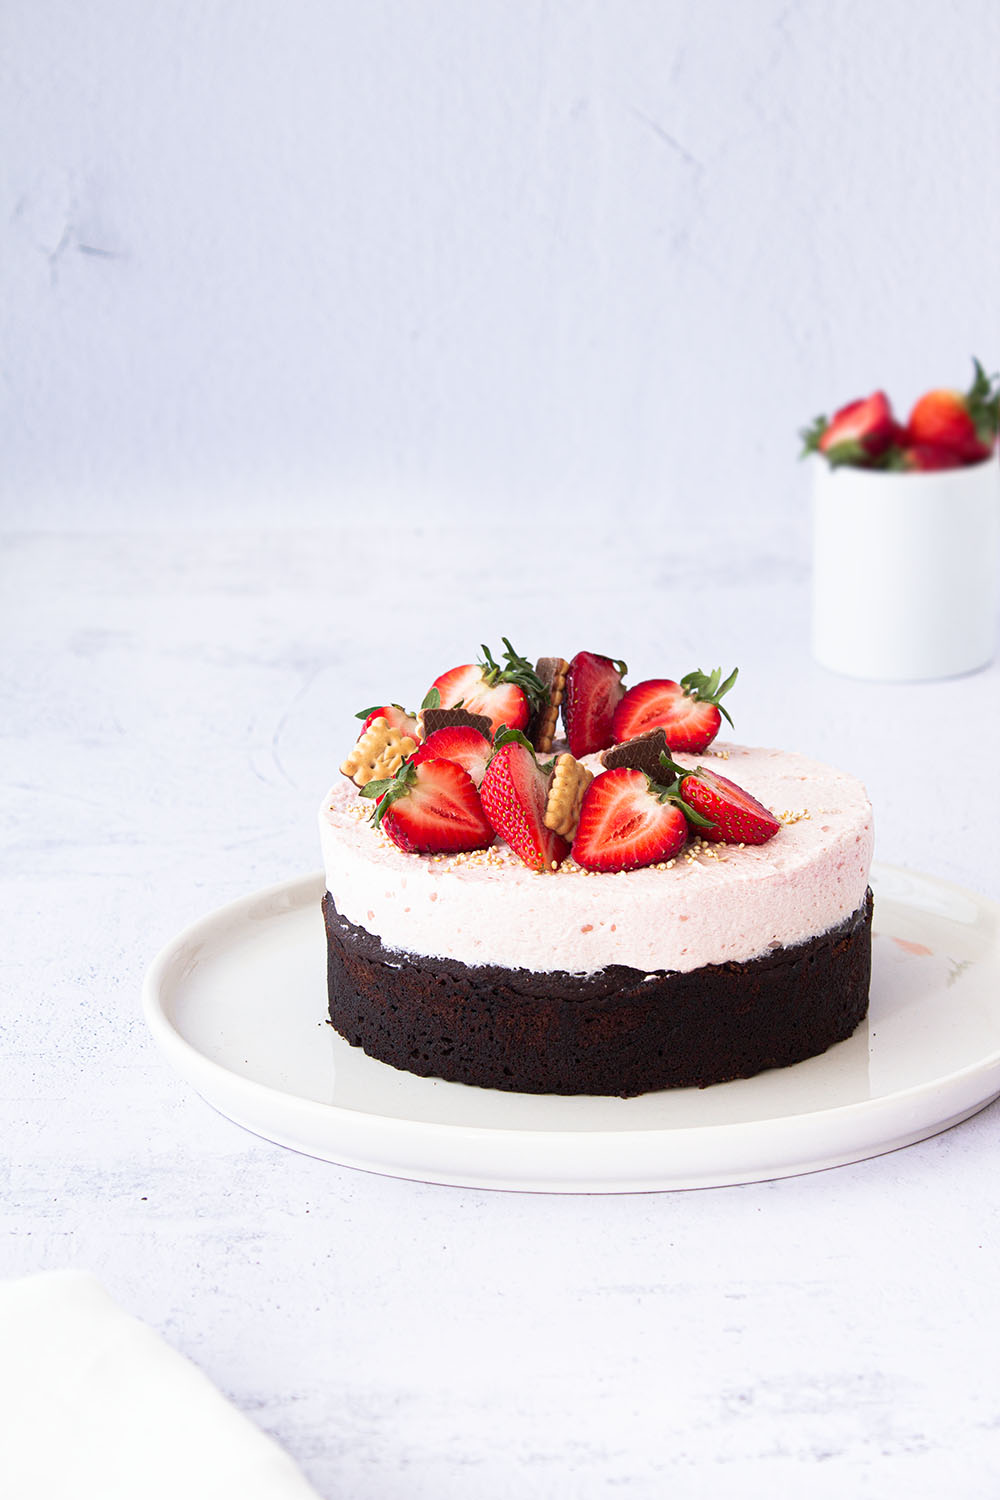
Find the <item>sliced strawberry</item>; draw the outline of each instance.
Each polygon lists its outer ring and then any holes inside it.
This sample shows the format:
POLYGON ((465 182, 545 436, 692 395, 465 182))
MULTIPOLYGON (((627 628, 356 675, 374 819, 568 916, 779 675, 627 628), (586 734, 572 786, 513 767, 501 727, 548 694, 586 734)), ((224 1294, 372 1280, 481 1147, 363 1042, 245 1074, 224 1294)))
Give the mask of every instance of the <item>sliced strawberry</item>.
MULTIPOLYGON (((468 700, 484 689, 484 674, 482 664, 469 663, 450 669, 436 678, 424 700, 424 707, 438 707, 445 708, 459 706, 469 708, 468 700)), ((470 708, 471 713, 478 711, 470 708)))
POLYGON ((528 661, 515 652, 507 638, 503 638, 505 666, 498 665, 487 647, 481 646, 484 660, 450 669, 436 679, 424 701, 423 707, 462 707, 471 712, 488 716, 492 723, 494 735, 503 725, 520 730, 526 726, 532 711, 547 701, 547 692, 528 661))
POLYGON ((780 822, 763 804, 734 782, 700 765, 694 772, 683 773, 679 779, 679 790, 684 802, 711 821, 713 827, 697 826, 701 837, 710 842, 760 845, 771 839, 781 828, 780 822))
POLYGON ((402 850, 413 853, 450 853, 486 848, 494 841, 494 831, 484 812, 479 794, 469 773, 454 761, 429 758, 416 765, 411 757, 391 780, 371 781, 362 790, 360 795, 377 799, 373 819, 402 850))
POLYGON ((802 432, 804 454, 815 452, 823 454, 832 466, 844 465, 869 466, 890 447, 898 430, 888 399, 883 391, 878 391, 869 397, 851 402, 837 411, 829 421, 824 417, 817 418, 811 427, 802 432))
POLYGON ((411 764, 419 764, 428 759, 440 758, 454 762, 468 772, 476 786, 480 786, 492 749, 491 742, 476 729, 466 726, 453 726, 433 731, 410 757, 411 764))
POLYGON ((375 706, 358 712, 355 717, 363 721, 359 737, 367 730, 374 719, 380 716, 385 717, 390 727, 398 729, 402 734, 411 736, 416 741, 420 739, 417 717, 409 713, 396 703, 387 705, 375 706))
POLYGON ((732 720, 720 701, 737 680, 738 668, 722 683, 721 669, 717 669, 707 676, 700 671, 689 673, 678 683, 668 679, 652 679, 638 683, 626 693, 615 712, 612 726, 615 743, 622 743, 656 728, 663 728, 672 751, 701 753, 717 735, 723 715, 731 725, 732 720))
POLYGON ((684 845, 688 836, 688 823, 683 811, 664 789, 638 769, 622 767, 601 773, 591 782, 585 794, 572 850, 574 860, 586 869, 605 873, 631 870, 672 858, 684 845))
POLYGON ((498 736, 494 753, 487 766, 481 788, 482 805, 494 829, 529 868, 540 871, 556 868, 565 859, 570 847, 568 840, 545 826, 544 817, 554 763, 540 766, 530 743, 520 732, 508 732, 498 736))
POLYGON ((667 753, 662 753, 656 780, 662 785, 657 789, 677 803, 702 838, 714 843, 764 844, 780 830, 781 824, 774 814, 741 786, 702 765, 691 770, 675 763, 667 753))
POLYGON ((570 752, 577 759, 604 749, 612 744, 612 723, 616 708, 624 692, 622 680, 627 671, 625 663, 583 650, 574 656, 568 668, 562 711, 570 752))

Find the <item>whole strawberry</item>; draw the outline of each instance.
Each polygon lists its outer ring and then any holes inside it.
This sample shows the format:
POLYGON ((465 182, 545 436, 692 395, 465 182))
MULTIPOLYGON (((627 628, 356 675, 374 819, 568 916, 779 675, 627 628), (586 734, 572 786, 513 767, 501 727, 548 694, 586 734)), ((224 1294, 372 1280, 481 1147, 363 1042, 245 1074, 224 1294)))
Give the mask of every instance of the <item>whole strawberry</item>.
POLYGON ((709 675, 697 671, 686 674, 679 683, 668 679, 651 679, 636 684, 627 691, 613 714, 613 740, 619 744, 657 728, 663 728, 671 751, 701 753, 715 739, 724 716, 731 726, 732 720, 720 700, 733 686, 738 676, 737 668, 722 682, 720 669, 716 669, 709 675))
MULTIPOLYGON (((978 359, 974 361, 974 380, 966 393, 948 389, 936 389, 926 393, 914 404, 907 426, 908 443, 915 448, 928 448, 952 455, 955 462, 965 465, 982 461, 989 456, 995 445, 1000 417, 999 376, 988 377, 978 359)), ((931 467, 926 462, 919 467, 931 467)))
POLYGON ((521 730, 527 725, 531 714, 548 702, 548 691, 528 661, 516 653, 507 638, 503 638, 503 665, 499 665, 485 645, 481 647, 483 658, 480 662, 455 667, 436 678, 424 701, 423 707, 462 707, 472 713, 490 717, 494 735, 503 725, 521 730))
POLYGON ((546 825, 545 817, 548 795, 554 770, 554 762, 544 766, 539 764, 533 746, 521 732, 509 730, 497 736, 494 752, 487 766, 480 789, 483 808, 493 828, 530 869, 541 871, 557 868, 569 853, 569 841, 546 825))
POLYGON ((485 848, 494 842, 494 830, 486 816, 473 779, 463 767, 451 761, 438 758, 415 763, 413 759, 405 761, 393 778, 369 782, 361 791, 361 796, 376 799, 373 820, 398 847, 409 853, 455 853, 485 848))

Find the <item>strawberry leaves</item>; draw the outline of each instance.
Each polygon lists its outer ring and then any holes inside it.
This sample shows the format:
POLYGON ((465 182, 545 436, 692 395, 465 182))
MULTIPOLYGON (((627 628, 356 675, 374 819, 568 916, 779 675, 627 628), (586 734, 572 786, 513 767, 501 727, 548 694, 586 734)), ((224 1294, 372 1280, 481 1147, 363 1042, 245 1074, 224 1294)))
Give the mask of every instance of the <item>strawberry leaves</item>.
POLYGON ((359 795, 368 799, 376 799, 376 805, 372 812, 371 819, 373 826, 379 827, 384 817, 395 801, 409 794, 416 782, 416 768, 406 759, 393 777, 370 781, 360 789, 359 795))
POLYGON ((531 710, 535 711, 548 702, 548 690, 535 671, 530 661, 517 653, 507 638, 502 636, 504 666, 498 665, 489 649, 483 644, 480 648, 483 654, 482 666, 484 679, 489 687, 501 683, 510 683, 521 689, 528 701, 531 710))
POLYGON ((734 669, 725 681, 721 681, 721 668, 715 668, 711 674, 706 675, 699 669, 687 674, 680 679, 680 685, 688 696, 696 700, 716 707, 732 728, 733 720, 721 702, 722 697, 732 689, 739 675, 739 669, 734 669))

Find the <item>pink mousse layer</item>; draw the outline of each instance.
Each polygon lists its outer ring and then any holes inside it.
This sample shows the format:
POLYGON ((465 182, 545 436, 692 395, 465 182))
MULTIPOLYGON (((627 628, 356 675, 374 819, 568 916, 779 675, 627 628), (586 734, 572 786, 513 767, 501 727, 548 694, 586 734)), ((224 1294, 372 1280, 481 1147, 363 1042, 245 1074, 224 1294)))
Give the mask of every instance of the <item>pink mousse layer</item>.
MULTIPOLYGON (((649 972, 692 970, 711 963, 749 960, 777 947, 794 945, 827 931, 859 908, 866 892, 873 845, 872 809, 859 780, 792 752, 718 744, 701 757, 676 756, 683 765, 705 762, 749 791, 784 821, 778 835, 761 847, 698 844, 670 864, 614 875, 586 873, 570 861, 556 872, 533 873, 502 843, 474 854, 422 856, 403 853, 368 822, 372 804, 344 777, 324 800, 319 819, 327 886, 341 914, 400 952, 539 971, 589 973, 617 963, 649 972)), ((602 768, 594 757, 587 762, 596 773, 602 768)))

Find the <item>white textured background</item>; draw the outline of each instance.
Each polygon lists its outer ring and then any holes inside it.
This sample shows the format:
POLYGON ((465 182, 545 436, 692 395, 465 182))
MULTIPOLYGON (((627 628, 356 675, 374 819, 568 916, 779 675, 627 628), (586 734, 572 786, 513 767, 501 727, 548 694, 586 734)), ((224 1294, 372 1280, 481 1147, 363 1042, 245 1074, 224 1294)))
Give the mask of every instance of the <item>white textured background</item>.
POLYGON ((416 506, 424 517, 480 515, 498 501, 521 516, 635 506, 650 522, 682 525, 683 506, 725 507, 747 529, 798 524, 797 428, 817 412, 884 383, 904 408, 926 384, 966 384, 973 352, 994 363, 1000 346, 1000 9, 990 0, 799 0, 172 0, 155 5, 125 0, 7 0, 0 14, 2 518, 15 526, 316 523, 416 506))

